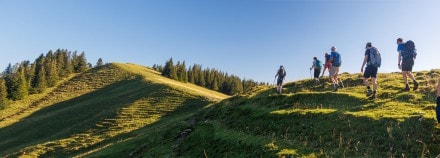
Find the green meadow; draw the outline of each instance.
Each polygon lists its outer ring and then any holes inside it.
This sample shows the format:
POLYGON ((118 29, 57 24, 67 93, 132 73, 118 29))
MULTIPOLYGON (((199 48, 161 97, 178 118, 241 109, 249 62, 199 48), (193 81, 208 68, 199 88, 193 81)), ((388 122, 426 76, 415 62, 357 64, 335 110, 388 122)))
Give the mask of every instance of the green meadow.
POLYGON ((440 70, 423 71, 414 73, 420 84, 418 91, 403 92, 402 76, 398 73, 380 74, 378 78, 379 88, 377 98, 373 100, 365 96, 366 89, 361 80, 361 74, 342 74, 341 78, 345 87, 336 92, 332 92, 332 86, 327 78, 320 85, 309 79, 286 83, 282 94, 276 94, 274 86, 258 86, 242 95, 229 96, 190 84, 178 82, 164 77, 152 69, 133 64, 112 63, 80 74, 74 74, 41 94, 31 96, 27 99, 15 102, 0 111, 0 157, 7 157, 437 157, 440 153, 440 126, 435 123, 435 92, 436 82, 440 77, 440 70))

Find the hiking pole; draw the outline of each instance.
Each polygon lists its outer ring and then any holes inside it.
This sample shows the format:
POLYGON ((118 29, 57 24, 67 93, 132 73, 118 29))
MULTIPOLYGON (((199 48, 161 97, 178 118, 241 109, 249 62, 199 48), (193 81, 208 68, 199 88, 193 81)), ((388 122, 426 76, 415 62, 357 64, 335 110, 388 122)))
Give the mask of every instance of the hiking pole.
POLYGON ((312 69, 310 67, 310 73, 311 79, 313 79, 312 74, 312 69))
POLYGON ((275 84, 276 78, 275 76, 273 83, 274 86, 275 84))

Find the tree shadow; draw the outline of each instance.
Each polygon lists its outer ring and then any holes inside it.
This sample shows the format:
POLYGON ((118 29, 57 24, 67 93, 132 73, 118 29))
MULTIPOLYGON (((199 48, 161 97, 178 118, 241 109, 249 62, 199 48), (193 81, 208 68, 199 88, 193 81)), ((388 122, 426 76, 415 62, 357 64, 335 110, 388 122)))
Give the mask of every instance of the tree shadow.
MULTIPOLYGON (((174 95, 184 99, 182 105, 178 105, 173 111, 163 111, 163 118, 192 108, 199 108, 209 104, 210 102, 203 98, 191 97, 184 94, 184 92, 179 92, 169 88, 165 85, 150 83, 139 78, 120 81, 84 95, 49 106, 39 110, 18 122, 6 127, 0 128, 0 155, 4 156, 12 153, 21 154, 16 152, 26 147, 29 147, 48 142, 55 141, 88 131, 95 131, 94 135, 107 131, 106 127, 99 127, 96 125, 104 120, 117 118, 122 109, 137 101, 150 97, 158 99, 165 98, 174 95)), ((71 149, 57 149, 48 152, 43 156, 65 156, 71 154, 71 149)), ((116 138, 129 136, 131 132, 110 137, 106 137, 102 143, 108 142, 116 138)), ((90 148, 101 145, 99 144, 86 145, 90 148)), ((78 150, 83 152, 83 149, 78 150)))

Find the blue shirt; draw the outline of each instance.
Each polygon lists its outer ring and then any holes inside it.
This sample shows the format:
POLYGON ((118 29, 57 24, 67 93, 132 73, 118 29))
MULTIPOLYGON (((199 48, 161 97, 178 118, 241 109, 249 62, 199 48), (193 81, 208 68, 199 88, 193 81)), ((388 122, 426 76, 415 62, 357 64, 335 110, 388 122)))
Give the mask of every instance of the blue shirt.
POLYGON ((337 52, 331 52, 330 54, 332 58, 332 65, 336 67, 339 67, 341 63, 340 59, 341 60, 340 54, 337 52))
POLYGON ((397 50, 399 53, 399 51, 403 52, 404 50, 404 43, 400 44, 398 44, 397 50))

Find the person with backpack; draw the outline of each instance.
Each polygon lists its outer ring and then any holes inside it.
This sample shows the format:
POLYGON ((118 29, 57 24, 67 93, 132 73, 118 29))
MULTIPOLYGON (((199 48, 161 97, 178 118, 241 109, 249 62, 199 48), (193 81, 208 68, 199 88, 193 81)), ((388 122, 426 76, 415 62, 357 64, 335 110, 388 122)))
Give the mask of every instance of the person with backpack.
POLYGON ((282 92, 282 85, 286 75, 286 72, 283 66, 281 65, 275 76, 276 79, 277 77, 277 91, 280 95, 282 92))
POLYGON ((317 83, 321 82, 319 81, 319 77, 321 70, 322 66, 322 62, 321 61, 316 58, 318 57, 314 57, 313 59, 312 68, 311 66, 310 70, 314 69, 314 77, 315 83, 319 84, 317 83))
POLYGON ((330 71, 330 77, 333 83, 334 89, 334 91, 338 91, 339 85, 339 81, 338 77, 339 69, 342 63, 340 54, 336 51, 336 47, 333 46, 331 49, 330 57, 330 61, 332 64, 330 71))
POLYGON ((404 91, 409 91, 410 89, 408 81, 408 77, 412 79, 413 81, 413 89, 414 91, 418 89, 418 83, 415 79, 414 75, 412 73, 412 69, 414 65, 414 61, 417 54, 416 53, 414 42, 410 40, 405 43, 404 43, 402 38, 398 38, 397 40, 398 48, 397 46, 398 56, 398 68, 402 70, 402 75, 404 80, 405 86, 404 91))
POLYGON ((368 42, 365 47, 366 51, 365 51, 363 63, 361 68, 361 72, 363 72, 363 81, 367 88, 367 92, 366 96, 372 98, 372 99, 376 98, 377 83, 376 83, 378 68, 380 67, 381 63, 381 58, 378 49, 372 46, 372 43, 368 42), (368 80, 371 77, 373 88, 373 90, 371 90, 368 80), (365 64, 366 65, 365 72, 364 70, 365 64))
POLYGON ((437 102, 436 111, 437 121, 439 125, 440 123, 440 79, 438 80, 437 91, 437 96, 436 100, 437 102))
POLYGON ((331 64, 330 59, 331 57, 326 51, 325 56, 325 63, 324 68, 322 73, 321 78, 324 76, 326 69, 329 71, 329 75, 330 74, 330 70, 332 65, 331 64))

